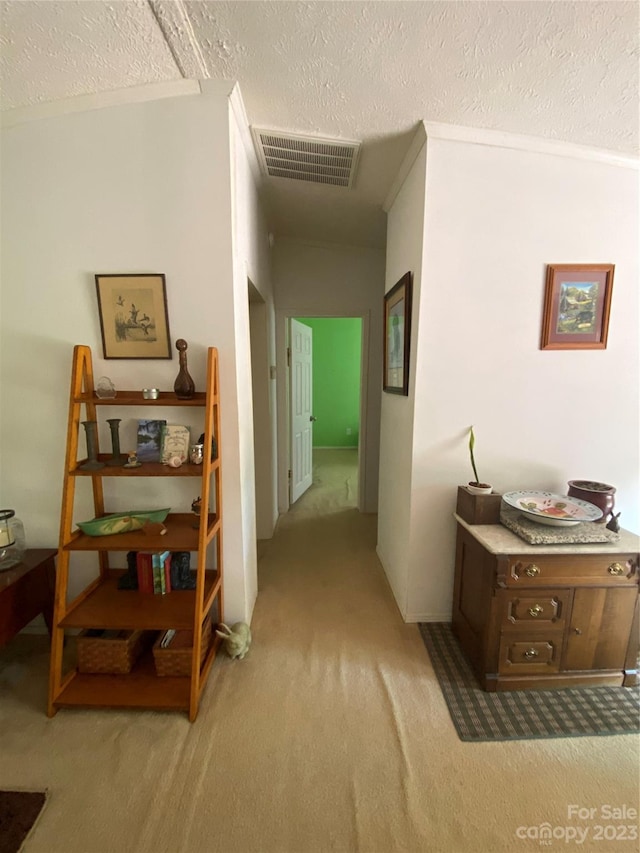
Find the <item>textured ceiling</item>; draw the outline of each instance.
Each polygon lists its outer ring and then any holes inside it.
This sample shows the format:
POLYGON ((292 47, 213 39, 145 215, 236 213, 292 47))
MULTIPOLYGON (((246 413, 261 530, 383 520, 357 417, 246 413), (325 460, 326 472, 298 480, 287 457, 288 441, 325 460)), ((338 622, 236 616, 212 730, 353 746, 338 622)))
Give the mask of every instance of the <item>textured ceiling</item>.
POLYGON ((379 245, 384 241, 384 214, 379 209, 420 120, 502 130, 630 153, 638 150, 639 5, 635 2, 544 2, 383 2, 207 2, 158 0, 123 2, 14 0, 1 3, 0 64, 4 109, 155 81, 208 77, 239 81, 251 125, 364 142, 354 191, 311 186, 284 179, 268 179, 263 190, 278 234, 379 245))

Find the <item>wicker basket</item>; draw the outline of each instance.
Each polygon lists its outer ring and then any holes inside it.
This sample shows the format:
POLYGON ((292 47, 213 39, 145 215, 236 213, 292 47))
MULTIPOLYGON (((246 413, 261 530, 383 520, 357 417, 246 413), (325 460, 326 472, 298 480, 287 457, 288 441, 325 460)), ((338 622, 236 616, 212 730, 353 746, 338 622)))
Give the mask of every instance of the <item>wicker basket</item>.
MULTIPOLYGON (((153 651, 156 672, 158 676, 190 676, 192 663, 193 631, 185 630, 177 630, 169 645, 165 648, 160 648, 160 644, 164 635, 163 631, 154 644, 153 651)), ((204 661, 211 641, 211 619, 207 615, 202 628, 202 638, 200 658, 200 666, 204 661)))
POLYGON ((95 673, 126 674, 130 672, 134 663, 141 653, 150 643, 156 633, 145 631, 88 629, 80 633, 77 638, 78 670, 84 673, 95 673))

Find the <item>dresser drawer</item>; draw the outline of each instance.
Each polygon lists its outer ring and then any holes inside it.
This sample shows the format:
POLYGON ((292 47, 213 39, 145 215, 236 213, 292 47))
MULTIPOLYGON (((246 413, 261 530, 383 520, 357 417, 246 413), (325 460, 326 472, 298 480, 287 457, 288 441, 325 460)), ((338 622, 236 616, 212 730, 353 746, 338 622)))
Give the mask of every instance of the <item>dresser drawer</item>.
POLYGON ((571 597, 571 590, 551 590, 547 589, 533 590, 522 589, 522 592, 505 590, 498 593, 500 604, 500 622, 502 630, 517 629, 548 631, 550 627, 557 629, 564 629, 571 597))
POLYGON ((506 568, 501 576, 502 566, 498 569, 498 583, 509 587, 532 587, 556 585, 598 585, 628 586, 637 584, 637 555, 608 555, 586 554, 584 555, 536 555, 514 556, 505 558, 506 568))
POLYGON ((528 636, 521 634, 515 635, 503 634, 501 638, 499 652, 498 670, 500 675, 519 674, 534 674, 559 672, 563 637, 562 631, 543 636, 535 635, 528 636))

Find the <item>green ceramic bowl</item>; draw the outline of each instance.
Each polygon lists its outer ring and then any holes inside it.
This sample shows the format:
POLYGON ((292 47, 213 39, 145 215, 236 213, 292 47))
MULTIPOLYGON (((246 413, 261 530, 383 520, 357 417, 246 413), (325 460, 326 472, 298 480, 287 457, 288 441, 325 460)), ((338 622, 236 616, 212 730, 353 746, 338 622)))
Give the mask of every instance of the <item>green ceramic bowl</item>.
POLYGON ((156 522, 164 522, 171 508, 143 511, 133 511, 108 515, 85 522, 78 522, 77 525, 84 534, 91 536, 103 536, 140 530, 147 521, 156 522))

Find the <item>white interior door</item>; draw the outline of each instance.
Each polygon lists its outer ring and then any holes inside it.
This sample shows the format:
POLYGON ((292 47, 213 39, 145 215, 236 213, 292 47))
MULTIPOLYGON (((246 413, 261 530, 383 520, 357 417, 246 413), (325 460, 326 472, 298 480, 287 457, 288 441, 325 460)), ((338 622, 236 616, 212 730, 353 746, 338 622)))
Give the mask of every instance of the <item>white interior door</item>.
POLYGON ((290 379, 291 399, 290 403, 291 437, 291 503, 295 502, 312 484, 312 451, 313 425, 312 402, 312 329, 291 318, 289 331, 290 351, 290 379))

